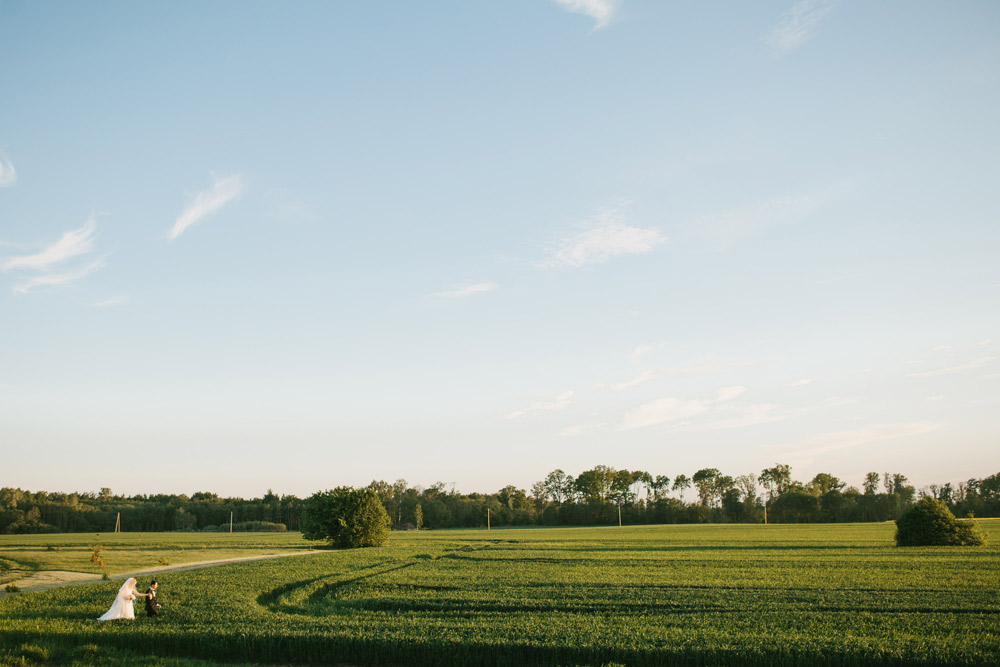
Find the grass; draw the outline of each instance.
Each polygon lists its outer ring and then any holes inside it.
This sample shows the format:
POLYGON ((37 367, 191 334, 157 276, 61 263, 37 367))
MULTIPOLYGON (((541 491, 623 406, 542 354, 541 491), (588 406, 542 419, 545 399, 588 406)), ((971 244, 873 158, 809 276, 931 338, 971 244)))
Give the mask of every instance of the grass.
MULTIPOLYGON (((115 664, 121 656, 154 654, 170 660, 238 661, 285 664, 530 665, 788 664, 792 665, 937 664, 984 665, 1000 663, 1000 548, 894 548, 892 523, 850 525, 702 526, 423 532, 394 534, 387 548, 337 552, 158 576, 164 618, 99 624, 92 620, 108 607, 121 580, 8 598, 0 602, 0 645, 13 647, 0 654, 0 664, 19 664, 21 646, 47 652, 49 662, 72 663, 80 646, 94 645, 113 653, 91 656, 93 664, 115 664)), ((981 521, 992 545, 1000 545, 1000 521, 981 521)))
POLYGON ((56 570, 94 574, 127 572, 134 570, 160 566, 164 560, 170 565, 180 565, 191 562, 280 553, 315 548, 315 543, 304 541, 299 532, 287 533, 138 533, 27 535, 0 535, 0 584, 15 580, 37 571, 56 570), (103 547, 101 554, 104 567, 91 561, 92 547, 98 541, 103 547))

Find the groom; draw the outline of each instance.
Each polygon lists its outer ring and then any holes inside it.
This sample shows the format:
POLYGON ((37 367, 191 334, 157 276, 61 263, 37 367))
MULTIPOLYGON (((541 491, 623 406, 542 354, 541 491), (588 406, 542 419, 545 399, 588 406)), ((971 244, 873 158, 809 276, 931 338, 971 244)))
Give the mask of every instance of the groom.
POLYGON ((147 596, 145 600, 145 604, 146 612, 148 617, 158 617, 161 605, 156 602, 156 591, 158 584, 156 580, 153 580, 146 592, 147 596))

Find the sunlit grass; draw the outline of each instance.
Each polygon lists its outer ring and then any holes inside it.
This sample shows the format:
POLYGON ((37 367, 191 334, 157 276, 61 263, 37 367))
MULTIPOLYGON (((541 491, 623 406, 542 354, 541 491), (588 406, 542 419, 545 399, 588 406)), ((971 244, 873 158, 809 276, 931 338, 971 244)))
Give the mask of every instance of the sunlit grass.
POLYGON ((92 619, 108 608, 120 580, 0 600, 0 641, 7 646, 33 645, 56 651, 87 643, 115 649, 194 659, 291 664, 519 665, 804 664, 996 664, 1000 658, 1000 522, 983 521, 991 546, 972 548, 895 548, 892 524, 769 526, 675 526, 394 533, 387 548, 344 551, 159 576, 163 619, 97 624, 92 619))

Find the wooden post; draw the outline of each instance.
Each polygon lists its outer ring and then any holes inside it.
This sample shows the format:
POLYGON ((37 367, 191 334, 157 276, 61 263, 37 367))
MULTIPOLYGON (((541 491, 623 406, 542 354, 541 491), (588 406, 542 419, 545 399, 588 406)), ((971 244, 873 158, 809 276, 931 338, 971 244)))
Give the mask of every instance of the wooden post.
POLYGON ((619 503, 618 509, 619 527, 622 527, 621 506, 619 503))
POLYGON ((491 530, 490 519, 490 510, 491 509, 487 508, 487 527, 489 532, 491 530))
POLYGON ((232 534, 233 530, 233 511, 231 511, 229 533, 232 534))
POLYGON ((767 502, 765 499, 764 506, 764 524, 767 525, 767 502))
POLYGON ((116 520, 115 533, 119 533, 120 531, 120 512, 118 512, 117 515, 116 520))

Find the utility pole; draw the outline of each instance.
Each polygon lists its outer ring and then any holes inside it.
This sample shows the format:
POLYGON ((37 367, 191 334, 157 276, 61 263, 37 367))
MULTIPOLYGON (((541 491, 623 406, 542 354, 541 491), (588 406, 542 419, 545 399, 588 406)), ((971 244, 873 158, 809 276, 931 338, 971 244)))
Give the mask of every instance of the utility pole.
POLYGON ((115 533, 119 533, 120 531, 120 510, 117 514, 116 520, 115 533))
POLYGON ((767 502, 765 499, 764 506, 764 524, 767 525, 767 502))
POLYGON ((229 533, 232 534, 233 530, 233 511, 231 511, 230 524, 229 529, 229 533))
POLYGON ((490 519, 490 510, 491 509, 487 508, 487 527, 489 532, 491 530, 490 519))
POLYGON ((621 506, 619 503, 618 508, 619 527, 622 527, 621 506))

